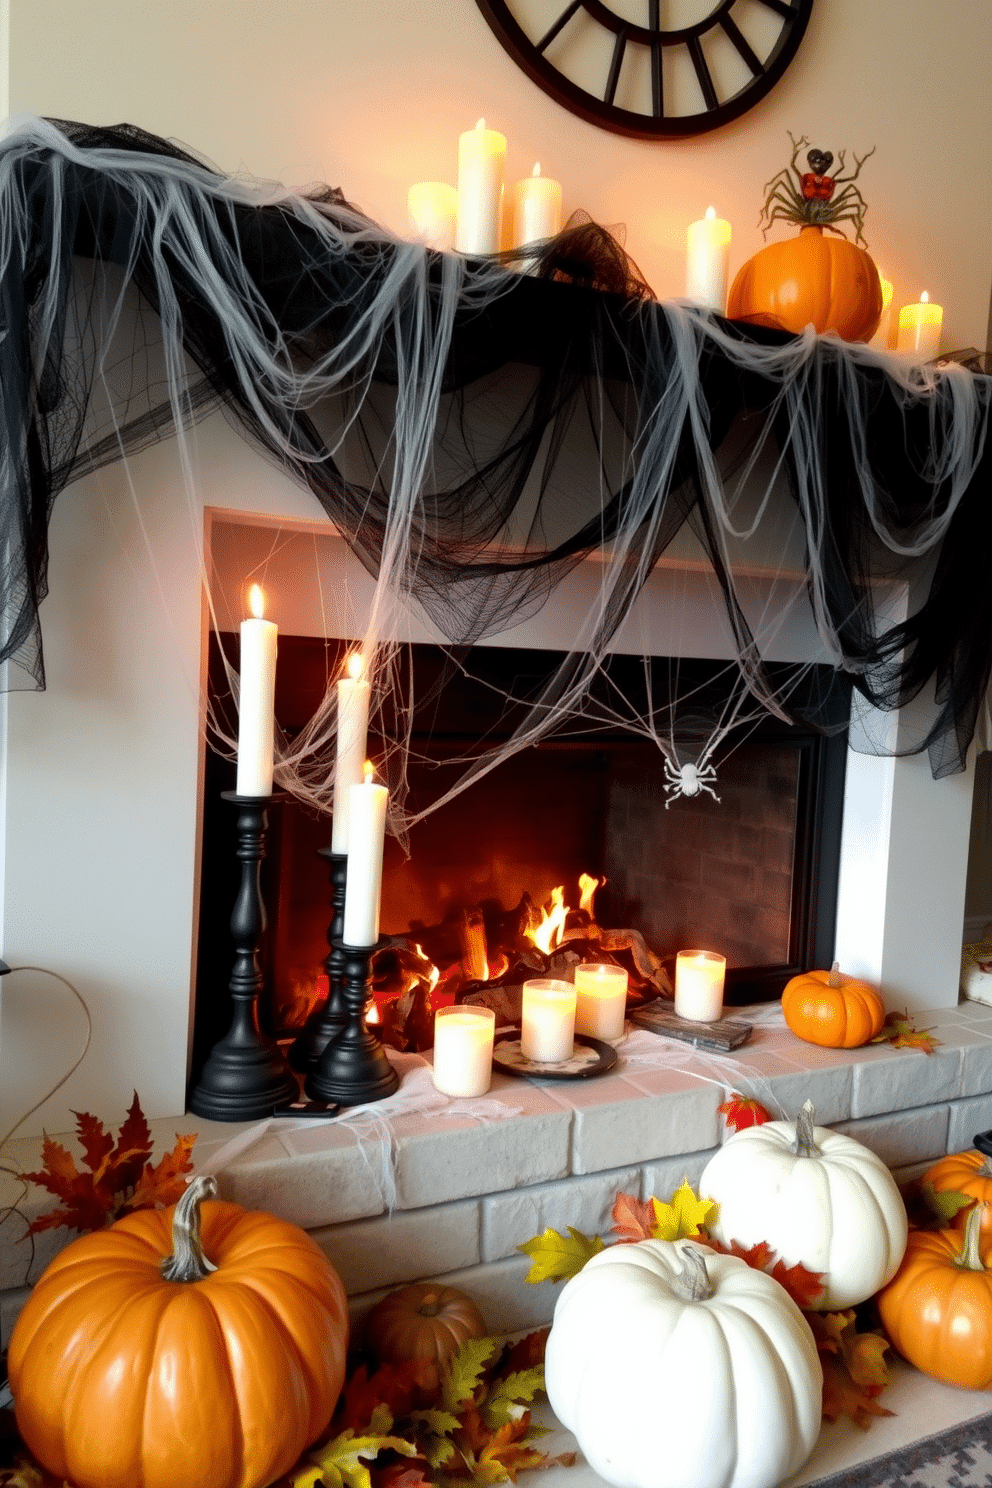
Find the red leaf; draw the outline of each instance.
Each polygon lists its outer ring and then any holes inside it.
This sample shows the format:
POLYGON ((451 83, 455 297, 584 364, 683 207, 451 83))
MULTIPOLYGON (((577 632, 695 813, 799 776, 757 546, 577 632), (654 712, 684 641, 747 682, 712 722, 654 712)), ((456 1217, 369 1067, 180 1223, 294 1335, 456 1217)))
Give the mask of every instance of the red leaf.
POLYGON ((176 1146, 155 1165, 146 1164, 130 1198, 120 1206, 119 1213, 124 1214, 142 1208, 163 1207, 177 1202, 185 1190, 187 1176, 193 1172, 191 1155, 197 1134, 177 1135, 176 1146))
POLYGON ((125 1121, 120 1129, 113 1157, 114 1187, 119 1193, 134 1188, 141 1176, 144 1166, 150 1159, 153 1145, 150 1130, 140 1106, 138 1095, 134 1091, 133 1100, 125 1121))
POLYGON ((424 1459, 416 1458, 405 1458, 381 1468, 376 1463, 370 1465, 371 1480, 375 1488, 433 1488, 433 1483, 428 1462, 424 1459))
POLYGON ((77 1134, 82 1147, 86 1166, 95 1174, 114 1147, 113 1137, 106 1130, 100 1120, 88 1113, 74 1112, 77 1123, 77 1134))
POLYGON ((761 1124, 774 1119, 771 1113, 755 1099, 738 1094, 734 1092, 729 1099, 717 1108, 718 1113, 724 1115, 727 1125, 735 1131, 761 1124))
POLYGON ((394 1418, 407 1415, 413 1408, 421 1408, 437 1398, 437 1368, 430 1360, 414 1359, 398 1365, 382 1365, 370 1375, 366 1366, 361 1364, 347 1382, 339 1403, 334 1427, 338 1431, 350 1428, 358 1435, 365 1431, 377 1406, 384 1403, 394 1418))
POLYGON ((500 1359, 496 1373, 502 1377, 518 1372, 523 1372, 544 1363, 546 1345, 551 1327, 545 1327, 529 1334, 512 1345, 500 1359))
POLYGON ((814 1273, 799 1263, 787 1268, 783 1260, 778 1259, 771 1268, 770 1273, 783 1287, 800 1308, 806 1310, 812 1308, 824 1293, 823 1273, 814 1273))
POLYGON ((640 1201, 631 1195, 619 1192, 612 1208, 613 1231, 619 1238, 619 1243, 631 1243, 651 1238, 655 1217, 653 1201, 640 1201))

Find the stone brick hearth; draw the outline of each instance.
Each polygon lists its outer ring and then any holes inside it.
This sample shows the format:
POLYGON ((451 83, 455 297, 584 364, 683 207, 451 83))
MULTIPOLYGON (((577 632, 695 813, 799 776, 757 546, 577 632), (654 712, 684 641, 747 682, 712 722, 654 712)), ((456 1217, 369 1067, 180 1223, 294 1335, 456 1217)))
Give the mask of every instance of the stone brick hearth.
MULTIPOLYGON (((268 1130, 184 1118, 152 1122, 158 1152, 171 1145, 175 1130, 199 1132, 194 1155, 202 1172, 222 1161, 221 1192, 246 1206, 267 1208, 311 1231, 339 1269, 357 1314, 387 1287, 426 1277, 443 1278, 474 1293, 492 1329, 509 1331, 549 1321, 557 1289, 524 1284, 528 1261, 515 1247, 547 1226, 609 1234, 611 1204, 617 1190, 666 1197, 687 1176, 694 1183, 725 1129, 716 1108, 731 1090, 745 1091, 792 1117, 808 1096, 814 1101, 818 1122, 855 1135, 904 1178, 947 1152, 969 1147, 975 1132, 992 1127, 992 1007, 968 1002, 914 1017, 941 1041, 934 1055, 882 1045, 847 1052, 822 1049, 800 1042, 785 1027, 777 1004, 734 1013, 757 1020, 753 1039, 733 1056, 705 1055, 644 1032, 627 1038, 616 1071, 591 1081, 531 1082, 498 1073, 479 1114, 468 1114, 478 1103, 448 1102, 435 1095, 426 1064, 416 1056, 401 1056, 404 1078, 399 1095, 344 1123, 282 1120, 268 1130)), ((30 1281, 70 1235, 62 1230, 41 1234, 32 1266, 15 1217, 0 1228, 0 1305, 4 1342, 30 1281)), ((26 1139, 9 1144, 4 1163, 27 1170, 39 1164, 39 1142, 26 1139)), ((34 1188, 21 1209, 35 1214, 51 1206, 49 1197, 34 1188)), ((18 1188, 4 1177, 3 1204, 18 1200, 18 1188)), ((110 1125, 119 1113, 99 1112, 110 1125)))

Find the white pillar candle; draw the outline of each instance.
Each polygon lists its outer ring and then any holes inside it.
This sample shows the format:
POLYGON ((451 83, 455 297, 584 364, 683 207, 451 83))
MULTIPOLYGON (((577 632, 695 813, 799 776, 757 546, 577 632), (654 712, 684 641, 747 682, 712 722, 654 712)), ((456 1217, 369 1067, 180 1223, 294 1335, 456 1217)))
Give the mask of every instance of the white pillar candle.
POLYGON ((456 243, 458 251, 468 254, 486 254, 499 252, 503 189, 503 177, 507 140, 500 132, 486 128, 485 119, 480 119, 475 128, 460 134, 458 153, 458 209, 456 243))
POLYGON ((264 596, 260 586, 253 584, 248 597, 253 617, 242 621, 240 628, 240 665, 238 741, 236 793, 243 796, 266 797, 272 793, 274 745, 274 697, 278 628, 275 622, 264 620, 264 596))
POLYGON ((429 181, 413 184, 408 191, 408 217, 411 234, 427 246, 442 251, 452 251, 455 246, 458 211, 458 191, 452 186, 444 182, 429 181))
POLYGON ((712 205, 706 211, 704 218, 691 224, 687 230, 686 297, 724 315, 726 307, 731 226, 727 220, 718 218, 712 205))
POLYGON ((676 1015, 695 1021, 717 1021, 722 1013, 726 959, 721 955, 703 950, 692 949, 679 952, 676 961, 674 1004, 676 1015))
POLYGON ((575 967, 575 984, 577 996, 575 1032, 603 1040, 616 1040, 623 1036, 628 982, 628 973, 624 968, 610 964, 583 964, 575 967))
POLYGON ((921 360, 929 360, 939 355, 943 312, 943 307, 930 301, 927 292, 923 290, 919 302, 901 307, 899 312, 897 342, 898 351, 912 353, 921 360))
POLYGON ((559 1062, 569 1059, 573 1052, 577 994, 574 985, 554 979, 535 979, 523 983, 521 1049, 524 1057, 535 1062, 548 1063, 559 1062))
POLYGON ((518 248, 553 237, 560 231, 563 193, 561 183, 541 175, 540 163, 535 163, 531 177, 518 181, 513 188, 513 220, 512 245, 518 248))
POLYGON ((372 783, 370 764, 366 769, 366 779, 362 784, 350 786, 349 795, 349 839, 343 933, 344 945, 359 947, 374 946, 378 939, 387 795, 386 787, 372 783))
POLYGON ((485 1094, 490 1089, 495 1021, 493 1009, 455 1005, 438 1009, 434 1022, 433 1080, 435 1087, 443 1093, 452 1096, 472 1097, 485 1094))
POLYGON ((349 853, 350 789, 365 779, 370 684, 363 676, 364 665, 362 656, 356 652, 349 655, 346 665, 347 674, 337 680, 337 727, 333 798, 332 833, 331 851, 340 854, 349 853))

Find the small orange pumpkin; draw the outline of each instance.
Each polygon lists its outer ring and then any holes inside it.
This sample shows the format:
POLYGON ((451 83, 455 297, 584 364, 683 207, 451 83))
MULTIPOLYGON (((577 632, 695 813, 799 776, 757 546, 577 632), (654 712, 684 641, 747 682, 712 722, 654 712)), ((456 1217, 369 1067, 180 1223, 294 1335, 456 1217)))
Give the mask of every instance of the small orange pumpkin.
POLYGON ((475 1302, 465 1293, 455 1288, 431 1283, 417 1283, 402 1287, 380 1300, 366 1317, 362 1338, 380 1363, 398 1364, 414 1359, 424 1360, 436 1370, 447 1363, 466 1340, 487 1336, 486 1324, 475 1302))
POLYGON ((813 970, 790 979, 782 994, 782 1007, 786 1022, 790 1029, 805 1041, 831 1048, 850 1048, 862 1046, 879 1033, 885 1021, 885 1008, 879 993, 867 983, 841 974, 836 961, 830 971, 813 970))
POLYGON ((883 310, 882 290, 877 268, 867 252, 843 237, 827 237, 819 226, 804 226, 796 238, 767 245, 741 267, 730 290, 727 312, 728 318, 798 334, 810 323, 818 333, 833 331, 847 341, 868 341, 877 329, 883 310))
MULTIPOLYGON (((983 1242, 992 1239, 992 1160, 982 1152, 974 1149, 943 1157, 923 1175, 921 1182, 931 1184, 936 1191, 965 1194, 977 1200, 979 1206, 981 1238, 983 1242)), ((964 1228, 969 1210, 961 1210, 952 1218, 951 1225, 959 1229, 964 1228)))
POLYGON ((223 1202, 202 1203, 205 1194, 217 1192, 213 1177, 195 1178, 174 1209, 137 1211, 107 1229, 77 1238, 50 1263, 28 1298, 13 1330, 7 1362, 18 1428, 36 1459, 58 1480, 68 1479, 78 1488, 141 1484, 148 1488, 260 1488, 284 1474, 328 1426, 343 1382, 349 1320, 344 1287, 330 1262, 307 1233, 278 1218, 223 1202))
POLYGON ((920 1371, 946 1383, 969 1389, 988 1389, 992 1384, 992 1275, 979 1251, 979 1210, 970 1210, 963 1234, 960 1230, 910 1231, 904 1260, 893 1279, 877 1293, 877 1304, 883 1325, 896 1350, 920 1371))

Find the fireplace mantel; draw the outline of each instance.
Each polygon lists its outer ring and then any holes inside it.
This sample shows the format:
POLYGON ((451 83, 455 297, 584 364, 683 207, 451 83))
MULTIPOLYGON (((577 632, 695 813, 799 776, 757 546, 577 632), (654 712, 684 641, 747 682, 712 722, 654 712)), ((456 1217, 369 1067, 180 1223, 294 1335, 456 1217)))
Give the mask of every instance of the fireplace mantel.
MULTIPOLYGON (((357 530, 351 486, 331 500, 314 467, 271 467, 216 413, 187 431, 185 442, 150 443, 168 424, 159 405, 149 423, 125 432, 128 462, 104 464, 120 446, 82 447, 42 478, 39 460, 24 460, 21 515, 37 536, 33 581, 48 567, 49 590, 43 609, 47 693, 10 695, 6 700, 3 955, 14 966, 48 967, 79 987, 94 1017, 94 1043, 79 1070, 31 1119, 37 1128, 64 1129, 74 1108, 104 1112, 126 1106, 135 1087, 149 1115, 176 1115, 185 1100, 192 995, 204 736, 202 704, 207 628, 202 582, 226 533, 266 551, 273 574, 282 556, 272 532, 290 526, 313 549, 338 613, 320 620, 336 636, 363 635, 371 590, 368 536, 357 530), (73 479, 54 507, 45 547, 47 499, 73 479)), ((469 264, 470 285, 499 291, 462 305, 452 336, 448 381, 490 404, 495 367, 509 412, 540 372, 619 372, 648 345, 641 367, 672 372, 670 338, 697 348, 688 370, 706 406, 692 448, 777 397, 730 355, 743 348, 802 365, 811 375, 799 418, 814 422, 836 406, 814 390, 853 386, 870 407, 872 448, 891 483, 906 477, 905 515, 920 517, 919 473, 910 455, 944 448, 945 423, 958 402, 987 410, 988 381, 959 370, 910 377, 904 366, 864 350, 732 326, 682 306, 642 306, 567 284, 547 284, 469 264)), ((952 1006, 957 992, 971 793, 970 771, 933 782, 925 757, 878 757, 852 750, 848 765, 836 949, 847 970, 879 980, 890 1005, 952 1006)), ((85 1030, 67 992, 42 973, 24 970, 3 981, 0 1118, 11 1123, 72 1065, 85 1030)), ((283 252, 297 241, 292 206, 259 206, 248 190, 181 165, 163 144, 163 156, 207 224, 220 188, 242 233, 240 268, 279 261, 287 274, 260 280, 268 314, 287 284, 307 283, 283 252)), ((959 638, 975 666, 966 691, 976 692, 992 626, 984 622, 988 503, 984 486, 992 442, 962 493, 942 574, 943 597, 971 607, 959 638)), ((103 170, 100 131, 93 131, 67 201, 86 276, 105 252, 108 284, 117 285, 119 234, 133 227, 132 172, 103 170)), ((569 535, 569 574, 525 625, 486 639, 495 645, 534 644, 534 634, 572 636, 607 544, 569 535)), ((673 537, 613 641, 622 649, 653 648, 652 626, 665 626, 666 592, 698 571, 704 548, 685 553, 673 537)), ((389 266, 431 298, 457 268, 365 226, 375 274, 389 266)), ((25 421, 41 449, 51 433, 53 383, 18 362, 6 387, 23 389, 25 421)), ((358 257, 329 256, 322 332, 332 347, 342 328, 341 275, 364 290, 358 257)), ((16 204, 43 246, 53 158, 31 160, 30 200, 16 204)), ((917 746, 931 724, 920 703, 892 715, 888 749, 917 746)), ((813 477, 812 521, 846 519, 851 470, 826 499, 813 477)), ((395 638, 437 639, 429 615, 413 604, 395 638)), ((802 593, 806 577, 801 530, 789 548, 789 594, 802 593)), ((837 458, 840 417, 816 429, 824 467, 837 458)), ((155 250, 141 240, 141 292, 155 305, 155 250)), ((315 306, 287 299, 287 329, 301 338, 315 306)), ((299 609, 299 578, 283 584, 286 629, 299 609)), ((580 440, 563 472, 578 481, 590 448, 580 440)), ((740 567, 741 582, 762 584, 761 553, 740 567)), ((217 314, 197 284, 189 293, 217 332, 217 314)), ((381 388, 389 388, 389 339, 377 347, 381 388)), ((154 175, 162 161, 134 155, 134 170, 154 175)), ((229 359, 220 354, 208 375, 230 379, 229 359)), ((232 397, 238 407, 257 392, 249 378, 232 397)), ((796 510, 784 486, 777 519, 796 510)), ((209 337, 188 349, 200 359, 209 353, 209 337)), ((796 649, 819 645, 814 629, 796 649)))

